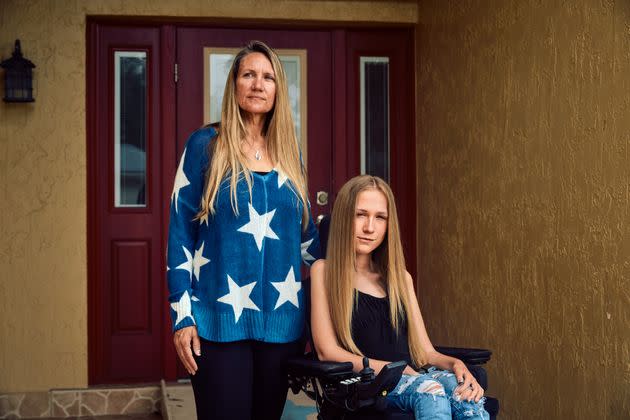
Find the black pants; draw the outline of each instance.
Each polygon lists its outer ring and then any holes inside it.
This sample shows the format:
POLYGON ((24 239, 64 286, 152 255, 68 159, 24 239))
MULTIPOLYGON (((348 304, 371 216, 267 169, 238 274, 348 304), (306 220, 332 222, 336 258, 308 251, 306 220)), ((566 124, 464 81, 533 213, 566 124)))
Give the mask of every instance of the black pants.
POLYGON ((213 420, 228 419, 233 420, 268 419, 278 420, 282 414, 288 390, 286 360, 300 353, 301 347, 298 342, 282 344, 260 342, 251 340, 226 343, 211 342, 201 339, 201 357, 194 356, 199 369, 191 378, 195 398, 198 420, 213 420))

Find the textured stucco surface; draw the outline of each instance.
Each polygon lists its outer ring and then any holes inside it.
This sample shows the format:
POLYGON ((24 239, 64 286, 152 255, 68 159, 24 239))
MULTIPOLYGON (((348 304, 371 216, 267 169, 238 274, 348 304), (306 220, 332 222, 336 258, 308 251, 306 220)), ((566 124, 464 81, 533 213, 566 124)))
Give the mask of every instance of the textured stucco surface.
POLYGON ((35 72, 37 102, 28 105, 0 104, 0 263, 2 275, 0 288, 0 393, 43 390, 55 387, 83 387, 87 385, 87 280, 86 205, 85 41, 86 15, 159 16, 201 18, 243 18, 415 23, 417 19, 417 3, 409 1, 342 1, 144 0, 70 0, 58 1, 0 0, 0 59, 6 59, 12 51, 14 40, 20 37, 24 54, 37 65, 35 72))
POLYGON ((419 287, 422 305, 433 342, 492 348, 495 353, 489 365, 490 393, 501 398, 503 419, 603 419, 630 418, 630 77, 630 3, 626 1, 572 0, 567 2, 527 0, 458 1, 424 0, 418 2, 417 63, 418 201, 419 287))

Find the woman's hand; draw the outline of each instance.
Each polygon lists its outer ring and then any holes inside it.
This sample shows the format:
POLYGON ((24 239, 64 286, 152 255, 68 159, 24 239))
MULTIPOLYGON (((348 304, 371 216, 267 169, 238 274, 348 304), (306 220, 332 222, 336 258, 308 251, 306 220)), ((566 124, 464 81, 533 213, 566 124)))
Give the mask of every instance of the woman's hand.
POLYGON ((179 358, 189 374, 194 375, 198 368, 191 351, 194 350, 196 356, 201 356, 200 347, 200 341, 197 332, 196 326, 189 326, 178 330, 174 333, 173 340, 179 358), (191 340, 192 342, 192 350, 191 349, 191 340))
POLYGON ((484 394, 484 389, 482 388, 463 362, 459 360, 453 364, 453 371, 457 379, 459 385, 454 391, 454 396, 459 396, 460 400, 465 400, 478 402, 484 394))

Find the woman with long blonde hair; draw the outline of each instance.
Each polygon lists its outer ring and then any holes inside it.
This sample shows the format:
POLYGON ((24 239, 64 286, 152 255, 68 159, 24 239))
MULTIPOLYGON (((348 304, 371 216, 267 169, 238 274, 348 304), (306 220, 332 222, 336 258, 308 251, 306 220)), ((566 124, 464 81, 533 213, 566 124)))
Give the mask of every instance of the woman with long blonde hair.
POLYGON ((203 127, 191 134, 181 157, 171 198, 167 264, 170 310, 173 319, 174 343, 178 356, 191 377, 198 419, 279 419, 282 413, 287 393, 286 359, 301 352, 298 341, 303 331, 304 309, 300 278, 300 262, 310 263, 319 256, 319 239, 309 210, 306 180, 290 109, 286 76, 276 52, 260 41, 252 41, 236 55, 226 81, 220 124, 203 127))
POLYGON ((311 268, 311 320, 314 344, 320 360, 344 362, 351 361, 356 372, 361 371, 363 355, 370 359, 370 366, 378 373, 388 362, 405 360, 408 364, 398 385, 387 397, 389 404, 414 413, 417 419, 488 419, 489 415, 483 407, 483 390, 462 361, 437 352, 429 339, 418 304, 410 274, 406 271, 395 202, 390 186, 378 177, 363 175, 351 179, 340 190, 333 208, 326 258, 315 262, 311 268), (427 365, 432 366, 427 370, 422 368, 427 365))

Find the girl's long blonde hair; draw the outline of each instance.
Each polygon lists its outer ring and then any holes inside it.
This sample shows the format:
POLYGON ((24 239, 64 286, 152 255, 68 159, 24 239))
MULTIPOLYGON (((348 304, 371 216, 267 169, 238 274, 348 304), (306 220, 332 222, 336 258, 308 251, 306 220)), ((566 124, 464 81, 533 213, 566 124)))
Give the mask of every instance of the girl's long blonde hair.
POLYGON ((276 165, 276 169, 283 172, 303 206, 302 217, 303 225, 306 229, 308 218, 308 197, 306 177, 301 161, 300 153, 292 117, 288 94, 287 79, 279 58, 273 50, 261 41, 252 41, 235 56, 226 82, 222 106, 221 122, 216 139, 209 144, 212 149, 212 161, 206 174, 206 183, 198 219, 209 214, 214 215, 216 199, 223 179, 229 175, 231 204, 234 213, 238 215, 237 184, 241 178, 245 178, 249 191, 251 201, 252 185, 252 175, 246 164, 246 156, 242 153, 240 143, 246 138, 246 129, 242 112, 238 104, 236 94, 236 83, 241 62, 246 55, 253 53, 261 53, 270 61, 275 74, 276 94, 273 107, 266 115, 263 132, 267 145, 267 149, 271 162, 276 165))
POLYGON ((383 192, 388 204, 388 219, 386 236, 380 246, 373 251, 371 260, 385 282, 389 302, 392 327, 398 333, 401 320, 406 320, 410 356, 416 366, 425 365, 426 357, 421 347, 417 328, 411 317, 411 298, 406 283, 406 270, 394 197, 389 185, 379 177, 363 175, 351 179, 340 190, 335 201, 331 219, 330 232, 326 256, 325 283, 331 318, 340 345, 348 351, 358 355, 362 355, 353 340, 351 331, 353 308, 358 297, 352 283, 356 274, 355 267, 356 256, 355 251, 355 217, 357 198, 360 192, 371 189, 383 192))

